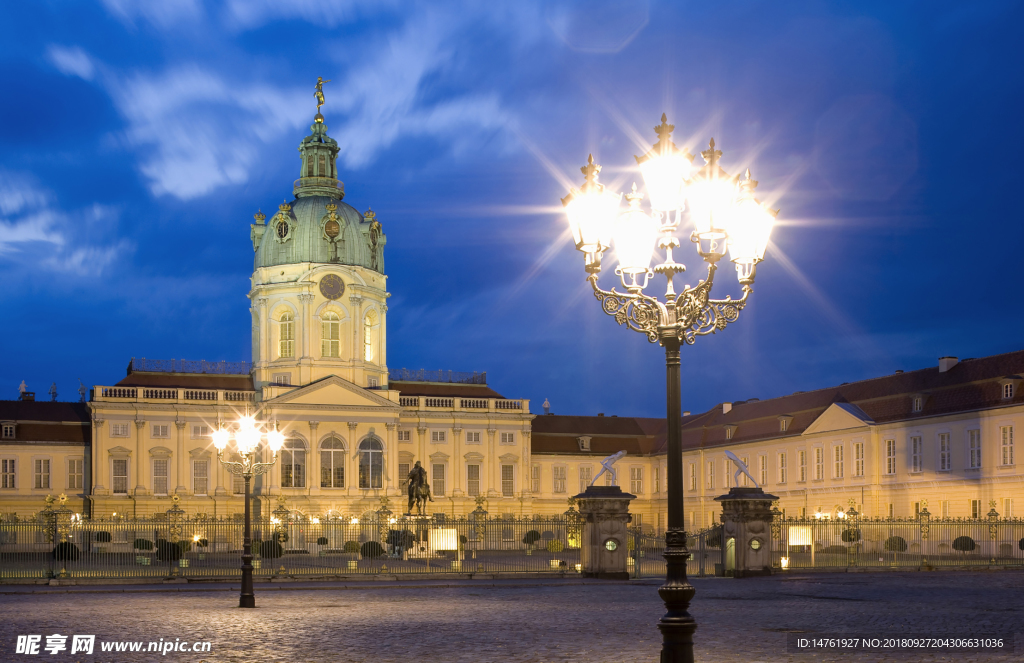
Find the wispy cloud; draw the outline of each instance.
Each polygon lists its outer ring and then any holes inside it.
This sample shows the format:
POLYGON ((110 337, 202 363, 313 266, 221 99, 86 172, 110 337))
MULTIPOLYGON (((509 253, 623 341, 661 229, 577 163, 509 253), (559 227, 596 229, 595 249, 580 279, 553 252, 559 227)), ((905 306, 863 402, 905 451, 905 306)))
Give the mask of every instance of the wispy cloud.
POLYGON ((186 22, 198 20, 203 17, 204 13, 202 3, 198 0, 101 0, 104 6, 111 15, 129 27, 134 27, 137 20, 144 20, 158 28, 165 29, 186 22))
POLYGON ((77 76, 88 81, 92 80, 96 72, 95 66, 90 56, 79 47, 65 47, 57 45, 51 45, 47 50, 47 58, 61 73, 71 76, 77 76))

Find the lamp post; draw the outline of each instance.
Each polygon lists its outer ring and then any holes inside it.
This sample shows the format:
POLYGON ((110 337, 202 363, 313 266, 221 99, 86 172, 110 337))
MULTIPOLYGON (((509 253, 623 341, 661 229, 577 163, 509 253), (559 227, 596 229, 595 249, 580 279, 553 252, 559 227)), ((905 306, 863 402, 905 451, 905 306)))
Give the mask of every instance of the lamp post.
POLYGON ((275 429, 264 431, 260 429, 266 425, 257 422, 254 417, 247 415, 237 421, 237 429, 231 430, 221 427, 212 434, 220 463, 232 474, 242 476, 244 480, 244 531, 242 565, 242 577, 239 608, 255 608, 252 571, 250 485, 251 479, 255 476, 266 473, 276 461, 276 456, 284 441, 284 435, 275 429), (265 439, 272 454, 271 462, 265 463, 255 461, 259 443, 265 439), (240 462, 224 460, 223 453, 233 436, 240 462))
POLYGON ((709 149, 701 152, 706 164, 694 170, 692 154, 677 148, 670 138, 674 128, 663 114, 661 124, 654 129, 659 141, 643 156, 635 157, 645 183, 652 213, 641 210, 642 195, 635 187, 626 197, 630 207, 619 215, 621 195, 610 191, 597 181, 601 167, 590 157, 581 169, 586 181, 562 200, 577 249, 584 253, 586 276, 605 313, 665 348, 667 375, 668 466, 668 522, 665 554, 668 577, 658 591, 668 610, 658 624, 663 636, 661 663, 689 663, 693 661, 693 635, 697 625, 687 608, 696 591, 686 578, 687 549, 683 505, 681 422, 680 347, 693 344, 699 336, 715 333, 736 320, 751 294, 757 264, 762 261, 777 211, 770 210, 753 196, 757 182, 751 179, 749 169, 744 180, 725 172, 718 163, 722 154, 711 139, 709 149), (707 264, 707 277, 692 287, 686 284, 678 293, 673 279, 687 268, 674 260, 673 250, 679 248, 684 208, 693 229, 689 236, 698 254, 707 264), (735 266, 743 295, 738 300, 710 298, 719 261, 728 253, 735 266), (619 263, 615 270, 626 292, 602 289, 598 284, 603 252, 613 247, 619 263), (643 293, 654 273, 665 275, 667 284, 663 299, 643 293), (664 260, 650 268, 655 245, 664 251, 664 260))

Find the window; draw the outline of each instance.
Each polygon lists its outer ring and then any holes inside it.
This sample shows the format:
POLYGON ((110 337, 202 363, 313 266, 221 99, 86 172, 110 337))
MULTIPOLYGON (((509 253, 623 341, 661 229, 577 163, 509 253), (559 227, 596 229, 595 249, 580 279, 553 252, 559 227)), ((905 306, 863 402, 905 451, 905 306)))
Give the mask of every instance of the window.
POLYGON ((151 430, 151 434, 153 438, 169 438, 169 425, 165 424, 154 424, 151 430))
POLYGON ((515 445, 515 434, 512 432, 501 432, 500 435, 500 445, 515 445))
POLYGON ((919 519, 920 515, 921 507, 920 502, 915 502, 913 503, 914 511, 914 517, 919 519))
POLYGON ((337 313, 327 311, 321 318, 322 344, 322 357, 340 357, 340 319, 337 313))
POLYGON ((275 385, 286 386, 290 386, 291 373, 274 373, 272 376, 272 383, 275 385))
POLYGON ((1013 399, 1014 388, 1012 383, 1005 383, 1002 388, 1002 395, 1003 399, 1013 399))
POLYGON ((245 484, 244 477, 237 475, 232 475, 232 493, 236 495, 245 495, 245 484))
POLYGON ((706 488, 708 490, 713 490, 715 485, 714 478, 714 461, 707 461, 706 488))
POLYGON ((445 465, 442 463, 432 463, 432 480, 431 491, 434 496, 445 496, 445 465))
POLYGON ((778 453, 778 483, 783 484, 787 482, 787 460, 786 453, 778 453))
POLYGON ((833 460, 834 464, 833 473, 833 478, 839 479, 844 478, 845 467, 844 458, 844 446, 840 445, 833 446, 833 460))
POLYGON ((129 425, 127 422, 123 423, 116 423, 112 422, 110 425, 110 437, 128 437, 129 433, 129 425))
POLYGON ((779 420, 780 426, 779 430, 781 431, 779 432, 785 432, 788 430, 788 426, 789 420, 785 418, 783 418, 779 420))
POLYGON ((15 482, 15 459, 0 459, 0 488, 13 489, 16 487, 15 482))
POLYGON ((13 439, 15 436, 15 424, 11 423, 6 423, 2 425, 2 437, 5 439, 13 439))
POLYGON ((437 430, 431 432, 431 441, 435 443, 442 443, 446 441, 446 431, 435 431, 437 430))
POLYGON ((208 426, 204 425, 192 425, 192 439, 197 439, 210 436, 210 430, 208 426))
POLYGON ((479 431, 472 431, 466 433, 466 443, 471 444, 479 444, 481 441, 481 436, 479 431))
POLYGON ((910 438, 911 444, 911 471, 916 473, 923 471, 923 444, 921 436, 913 436, 910 438))
POLYGON ((759 465, 759 483, 763 486, 767 484, 767 456, 763 455, 758 457, 759 465))
POLYGON ((531 467, 531 492, 535 494, 540 493, 541 468, 539 464, 533 464, 531 467))
POLYGON ((886 475, 896 475, 896 441, 892 439, 885 440, 886 456, 886 475))
POLYGON ((34 459, 34 488, 39 489, 50 489, 50 459, 34 459))
POLYGON ((1014 464, 1013 447, 1013 426, 1003 426, 1000 428, 1001 450, 1001 466, 1009 466, 1014 464))
POLYGON ((80 459, 68 459, 68 470, 67 487, 69 490, 74 489, 83 489, 84 485, 84 460, 80 459))
POLYGON ((814 449, 815 455, 815 480, 823 480, 823 449, 820 447, 814 449))
POLYGON ((584 492, 586 489, 591 484, 593 476, 592 471, 592 467, 590 466, 581 465, 579 468, 579 484, 580 492, 584 492))
POLYGON ((950 433, 940 433, 938 437, 939 455, 939 471, 951 471, 951 456, 950 433))
POLYGON ((370 362, 375 360, 375 345, 374 340, 377 328, 377 319, 375 311, 369 311, 364 319, 364 323, 363 327, 364 333, 364 360, 370 362))
POLYGON ((359 444, 359 488, 368 489, 381 488, 383 481, 383 446, 379 439, 369 438, 359 444))
POLYGON ((733 431, 732 427, 727 427, 725 428, 726 438, 727 440, 731 440, 733 436, 733 431))
POLYGON ((689 482, 691 491, 697 491, 697 484, 696 463, 689 463, 689 482))
POLYGON ((923 407, 923 397, 919 396, 915 396, 912 400, 912 412, 918 412, 922 411, 923 407))
POLYGON ((888 506, 888 517, 891 518, 895 518, 895 514, 894 505, 893 503, 889 503, 888 506))
POLYGON ((1007 519, 1013 517, 1013 502, 1012 498, 1004 498, 1003 503, 1003 510, 1002 517, 1007 519))
POLYGON ((321 488, 345 488, 345 454, 343 441, 332 436, 322 442, 320 454, 321 488))
POLYGON ((367 388, 375 388, 379 386, 379 382, 377 377, 367 377, 367 388))
POLYGON ((287 312, 281 315, 279 326, 280 333, 279 348, 279 356, 282 358, 289 358, 294 357, 294 345, 295 337, 294 318, 292 312, 287 312))
POLYGON ((286 488, 298 488, 305 487, 305 477, 306 453, 304 444, 301 440, 289 439, 284 442, 283 447, 280 452, 281 458, 281 487, 286 488))
POLYGON ((411 441, 411 431, 407 430, 398 430, 398 442, 407 442, 411 441))
POLYGON ((661 478, 660 466, 656 465, 653 469, 653 491, 656 495, 660 493, 661 489, 660 476, 661 478))
POLYGON ((971 510, 971 518, 976 519, 981 518, 981 500, 977 499, 970 500, 971 510))
POLYGON ((800 482, 806 482, 807 478, 807 458, 805 449, 798 451, 799 481, 800 482))
POLYGON ((633 494, 639 495, 643 493, 643 467, 630 467, 630 492, 633 494))
POLYGON ((553 492, 560 494, 566 492, 566 484, 567 468, 564 466, 555 466, 553 469, 553 492))
POLYGON ((168 495, 168 468, 169 464, 168 459, 153 459, 153 495, 168 495))
POLYGON ((205 460, 195 460, 193 463, 193 494, 199 496, 204 496, 208 494, 208 483, 209 461, 205 460))
MULTIPOLYGON (((725 487, 728 487, 730 476, 730 465, 728 461, 724 462, 725 470, 725 487)), ((739 478, 743 487, 748 487, 748 477, 744 473, 739 478)), ((746 467, 751 468, 748 457, 744 456, 741 461, 746 467)))
POLYGON ((127 494, 128 478, 128 459, 112 459, 112 489, 114 494, 127 494))
POLYGON ((407 463, 399 463, 398 468, 399 485, 403 490, 407 489, 409 481, 410 464, 406 462, 407 463))
POLYGON ((950 517, 949 504, 949 500, 940 500, 940 511, 942 519, 947 519, 950 517))
POLYGON ((501 473, 501 479, 502 495, 505 497, 514 497, 514 465, 508 464, 503 464, 500 469, 501 473))
POLYGON ((981 467, 981 445, 980 430, 968 430, 968 467, 974 469, 981 467))
POLYGON ((854 459, 855 461, 854 476, 859 477, 864 477, 864 443, 860 442, 857 442, 853 444, 854 450, 854 459))
POLYGON ((471 464, 467 466, 467 492, 470 497, 477 497, 480 493, 480 464, 471 464))

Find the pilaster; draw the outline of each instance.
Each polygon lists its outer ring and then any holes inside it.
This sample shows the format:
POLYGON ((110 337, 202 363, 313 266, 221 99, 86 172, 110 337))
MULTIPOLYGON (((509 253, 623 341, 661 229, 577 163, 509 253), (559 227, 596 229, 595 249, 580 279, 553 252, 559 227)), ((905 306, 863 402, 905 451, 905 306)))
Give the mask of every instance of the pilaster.
POLYGON ((141 496, 149 494, 145 484, 146 477, 144 467, 146 465, 145 458, 143 451, 144 444, 143 440, 144 430, 147 422, 143 419, 135 419, 136 436, 135 471, 136 485, 134 491, 134 495, 141 496))
POLYGON ((184 438, 187 425, 187 421, 175 420, 176 432, 175 471, 175 478, 176 486, 173 493, 185 497, 187 490, 185 483, 185 446, 184 438))

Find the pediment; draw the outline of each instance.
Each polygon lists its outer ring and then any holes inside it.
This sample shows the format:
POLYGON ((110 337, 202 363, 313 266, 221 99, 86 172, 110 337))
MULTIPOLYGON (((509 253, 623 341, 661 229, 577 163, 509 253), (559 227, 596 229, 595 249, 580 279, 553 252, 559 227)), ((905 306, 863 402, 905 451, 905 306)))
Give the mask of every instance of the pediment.
POLYGON ((129 456, 133 453, 130 449, 120 446, 116 446, 108 449, 108 454, 112 456, 129 456))
POLYGON ((386 408, 397 411, 401 409, 399 404, 389 400, 342 378, 332 375, 305 386, 292 390, 265 402, 266 406, 294 406, 368 408, 386 408))
POLYGON ((856 405, 845 403, 833 403, 806 428, 803 435, 861 428, 872 425, 876 422, 856 405))

